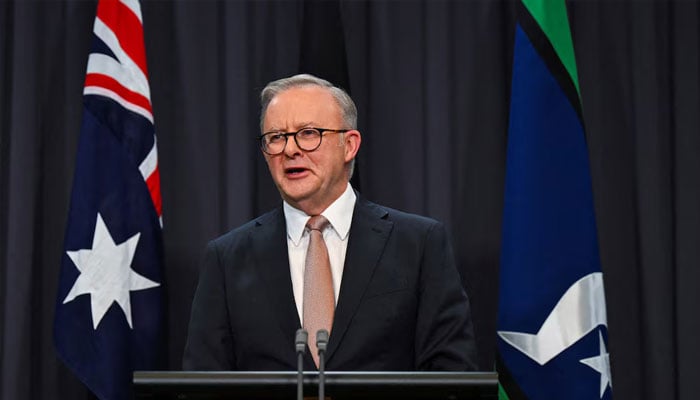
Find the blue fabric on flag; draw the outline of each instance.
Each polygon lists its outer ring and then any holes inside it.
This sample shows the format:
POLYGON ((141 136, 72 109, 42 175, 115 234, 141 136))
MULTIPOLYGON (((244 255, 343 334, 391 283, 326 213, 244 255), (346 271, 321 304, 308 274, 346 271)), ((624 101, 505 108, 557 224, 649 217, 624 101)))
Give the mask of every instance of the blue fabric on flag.
MULTIPOLYGON (((160 220, 139 165, 154 146, 154 125, 141 115, 131 112, 112 99, 97 95, 85 95, 83 118, 76 159, 75 171, 61 264, 54 327, 54 342, 60 358, 96 396, 103 400, 133 399, 131 384, 133 371, 155 369, 161 365, 163 336, 162 331, 162 244, 160 220), (98 212, 102 218, 115 243, 119 245, 135 235, 140 234, 130 268, 143 277, 159 284, 156 288, 129 291, 132 327, 130 327, 124 311, 117 302, 113 301, 95 329, 91 312, 91 293, 82 294, 67 302, 63 302, 82 273, 67 253, 92 248, 98 212)), ((93 45, 93 52, 109 53, 101 50, 106 46, 96 38, 93 45)))
MULTIPOLYGON (((500 279, 498 330, 535 334, 567 290, 580 279, 601 270, 600 265, 588 156, 583 128, 575 109, 519 24, 516 30, 508 143, 500 279)), ((600 399, 601 374, 579 360, 600 355, 600 334, 607 342, 607 327, 602 324, 542 365, 499 337, 497 344, 500 357, 515 382, 528 399, 600 399)), ((611 398, 611 390, 608 386, 602 398, 611 398)))

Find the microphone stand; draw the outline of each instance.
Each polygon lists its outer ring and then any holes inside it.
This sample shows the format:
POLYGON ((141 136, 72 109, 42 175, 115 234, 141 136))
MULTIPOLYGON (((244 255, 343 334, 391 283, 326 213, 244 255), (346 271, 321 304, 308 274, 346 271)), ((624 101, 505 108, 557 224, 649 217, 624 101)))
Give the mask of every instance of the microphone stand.
POLYGON ((307 331, 303 329, 299 329, 296 333, 295 338, 295 345, 297 356, 297 400, 303 400, 303 357, 307 344, 308 339, 308 335, 307 331))
POLYGON ((318 394, 319 400, 325 400, 325 354, 329 338, 329 334, 327 330, 321 329, 317 331, 317 344, 319 360, 319 379, 318 394))

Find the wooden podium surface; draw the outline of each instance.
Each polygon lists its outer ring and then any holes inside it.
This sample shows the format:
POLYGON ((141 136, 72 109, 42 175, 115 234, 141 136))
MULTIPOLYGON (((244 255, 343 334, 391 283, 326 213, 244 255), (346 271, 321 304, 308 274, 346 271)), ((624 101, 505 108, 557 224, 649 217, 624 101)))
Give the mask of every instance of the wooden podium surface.
MULTIPOLYGON (((325 374, 325 396, 335 399, 444 399, 456 400, 497 399, 497 374, 493 372, 346 372, 332 371, 325 374)), ((234 399, 296 399, 297 373, 292 371, 276 372, 192 372, 170 371, 135 371, 134 376, 134 390, 137 399, 157 400, 162 399, 195 400, 234 399)), ((318 372, 303 372, 304 397, 317 397, 318 381, 318 372)))

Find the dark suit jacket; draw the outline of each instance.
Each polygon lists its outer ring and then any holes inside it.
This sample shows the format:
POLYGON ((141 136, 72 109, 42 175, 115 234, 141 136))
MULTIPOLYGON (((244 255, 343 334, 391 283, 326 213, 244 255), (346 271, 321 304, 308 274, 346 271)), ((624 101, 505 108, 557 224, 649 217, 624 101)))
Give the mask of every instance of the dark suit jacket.
MULTIPOLYGON (((467 370, 476 368, 476 352, 468 300, 455 267, 451 248, 443 225, 435 220, 394 210, 371 203, 358 196, 353 216, 340 292, 327 350, 326 363, 327 370, 394 370, 467 370)), ((285 217, 281 206, 209 243, 194 300, 183 362, 184 370, 296 370, 295 333, 301 326, 294 300, 289 269, 285 217)), ((314 370, 315 366, 307 349, 304 369, 314 370)), ((315 335, 310 333, 309 340, 315 340, 315 335)))

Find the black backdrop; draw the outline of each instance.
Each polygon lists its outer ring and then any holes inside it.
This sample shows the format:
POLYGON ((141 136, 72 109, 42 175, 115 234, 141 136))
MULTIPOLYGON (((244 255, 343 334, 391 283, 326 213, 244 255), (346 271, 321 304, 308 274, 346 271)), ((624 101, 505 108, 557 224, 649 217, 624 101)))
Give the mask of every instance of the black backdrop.
MULTIPOLYGON (((158 139, 163 196, 167 291, 167 368, 179 368, 192 295, 197 281, 199 256, 208 240, 266 210, 280 201, 252 138, 257 134, 258 112, 257 94, 266 81, 302 71, 312 72, 345 85, 358 103, 363 142, 354 183, 366 197, 393 207, 432 216, 446 222, 451 231, 462 277, 472 299, 482 369, 493 368, 500 232, 514 8, 512 1, 482 1, 300 2, 148 2, 143 5, 148 63, 158 139)), ((617 399, 693 399, 700 393, 698 332, 700 324, 700 210, 700 7, 696 2, 604 1, 568 1, 578 62, 593 181, 603 270, 605 274, 614 393, 617 399)), ((87 392, 55 357, 51 333, 60 257, 82 109, 81 95, 95 10, 95 2, 21 1, 0 4, 0 399, 88 398, 87 392)))

